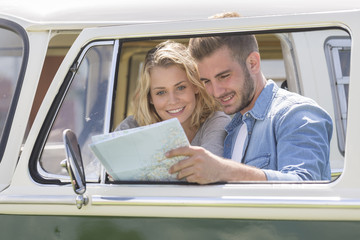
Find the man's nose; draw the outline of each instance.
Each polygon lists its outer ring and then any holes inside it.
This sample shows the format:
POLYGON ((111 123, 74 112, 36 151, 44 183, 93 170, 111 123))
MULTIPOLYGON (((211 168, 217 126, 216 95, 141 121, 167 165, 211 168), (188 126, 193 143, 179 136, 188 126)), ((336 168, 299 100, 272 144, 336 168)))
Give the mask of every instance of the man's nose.
POLYGON ((221 84, 214 82, 213 84, 212 82, 212 87, 211 92, 212 92, 211 94, 216 98, 220 97, 224 92, 224 88, 221 85, 221 84))

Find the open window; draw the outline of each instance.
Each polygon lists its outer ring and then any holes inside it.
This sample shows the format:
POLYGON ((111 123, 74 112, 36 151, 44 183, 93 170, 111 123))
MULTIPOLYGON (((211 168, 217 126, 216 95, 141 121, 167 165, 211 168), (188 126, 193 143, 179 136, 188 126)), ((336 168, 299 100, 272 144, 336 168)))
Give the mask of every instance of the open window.
MULTIPOLYGON (((64 145, 62 141, 62 132, 66 129, 72 129, 77 136, 83 157, 87 182, 106 182, 106 177, 100 163, 91 152, 88 145, 92 136, 113 131, 120 122, 127 116, 133 114, 132 98, 147 51, 161 42, 170 39, 187 44, 190 36, 163 36, 149 38, 143 37, 131 40, 114 38, 107 40, 93 41, 85 46, 79 53, 62 85, 58 95, 52 105, 37 142, 38 149, 32 153, 32 173, 38 181, 46 183, 69 181, 66 171, 62 168, 60 163, 65 157, 64 145)), ((314 99, 330 114, 334 122, 340 120, 333 135, 333 139, 343 139, 345 144, 346 115, 343 106, 346 102, 349 79, 348 71, 350 52, 350 41, 348 33, 341 29, 322 29, 275 31, 254 33, 257 37, 262 58, 261 65, 266 78, 274 80, 279 86, 314 99), (340 36, 347 36, 346 48, 340 48, 337 41, 328 41, 334 36, 340 36), (327 58, 324 49, 324 45, 331 46, 331 54, 332 64, 327 65, 327 58), (329 72, 339 75, 336 68, 340 66, 342 79, 333 80, 329 80, 329 72), (330 90, 342 83, 342 87, 337 87, 337 99, 330 90), (314 67, 313 62, 318 64, 315 72, 314 67), (339 105, 339 110, 333 109, 339 105)), ((334 170, 342 169, 344 160, 343 151, 333 147, 332 141, 330 157, 331 166, 334 170)))

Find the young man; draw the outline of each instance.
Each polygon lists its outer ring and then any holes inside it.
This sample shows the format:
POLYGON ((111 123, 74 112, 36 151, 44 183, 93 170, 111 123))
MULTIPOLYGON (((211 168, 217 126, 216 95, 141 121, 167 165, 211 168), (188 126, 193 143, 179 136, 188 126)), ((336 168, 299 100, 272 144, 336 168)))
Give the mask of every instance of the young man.
POLYGON ((226 128, 228 135, 225 140, 224 147, 224 158, 218 157, 199 147, 187 147, 171 150, 167 156, 186 155, 188 158, 170 167, 170 173, 177 173, 179 179, 184 178, 188 181, 203 184, 224 181, 257 181, 276 180, 291 181, 314 180, 330 180, 329 147, 332 134, 332 121, 328 114, 312 100, 279 88, 272 80, 267 80, 262 73, 260 65, 260 56, 256 39, 251 35, 235 35, 233 36, 224 36, 196 38, 190 40, 189 48, 198 65, 201 80, 204 84, 208 93, 214 97, 222 106, 225 113, 230 114, 235 114, 231 122, 226 128))

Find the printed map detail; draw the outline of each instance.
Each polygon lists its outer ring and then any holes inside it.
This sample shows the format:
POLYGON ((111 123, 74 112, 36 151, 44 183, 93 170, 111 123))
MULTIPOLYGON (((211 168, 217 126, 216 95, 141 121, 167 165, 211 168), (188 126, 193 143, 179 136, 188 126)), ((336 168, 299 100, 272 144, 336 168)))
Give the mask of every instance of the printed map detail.
POLYGON ((180 156, 172 158, 166 158, 165 153, 170 150, 183 146, 188 146, 189 142, 178 120, 176 118, 142 127, 95 136, 92 139, 93 143, 89 146, 102 163, 107 171, 114 180, 133 181, 177 181, 176 175, 171 175, 168 171, 171 166, 180 160, 186 157, 180 156))

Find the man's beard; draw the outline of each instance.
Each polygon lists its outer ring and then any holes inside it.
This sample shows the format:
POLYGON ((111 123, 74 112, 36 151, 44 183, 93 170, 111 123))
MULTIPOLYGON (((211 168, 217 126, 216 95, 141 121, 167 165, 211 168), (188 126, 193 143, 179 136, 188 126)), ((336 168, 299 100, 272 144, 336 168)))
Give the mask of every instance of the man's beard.
POLYGON ((244 71, 244 82, 243 86, 240 89, 239 93, 243 93, 242 94, 238 96, 241 96, 241 98, 236 107, 234 111, 227 113, 228 115, 234 114, 241 111, 246 108, 250 104, 254 97, 255 93, 255 88, 254 81, 251 77, 249 72, 245 66, 244 71))

